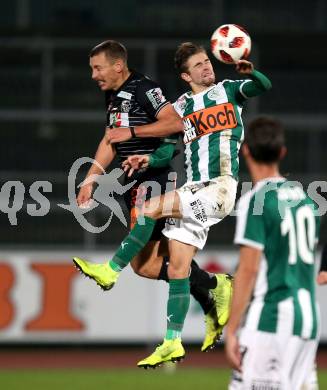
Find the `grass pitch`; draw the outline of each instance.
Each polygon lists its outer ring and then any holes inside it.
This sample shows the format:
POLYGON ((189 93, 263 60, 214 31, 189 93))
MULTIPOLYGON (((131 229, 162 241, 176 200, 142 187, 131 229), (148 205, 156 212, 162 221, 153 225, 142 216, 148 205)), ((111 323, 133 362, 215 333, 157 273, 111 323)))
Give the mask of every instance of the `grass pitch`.
MULTIPOLYGON (((56 370, 5 370, 0 371, 0 388, 4 390, 85 390, 101 388, 111 390, 165 390, 169 389, 188 390, 211 389, 220 390, 227 389, 230 375, 230 370, 226 369, 202 369, 180 368, 176 369, 168 367, 154 370, 133 369, 97 370, 56 370)), ((320 388, 324 389, 327 388, 327 371, 319 371, 319 380, 320 388)))

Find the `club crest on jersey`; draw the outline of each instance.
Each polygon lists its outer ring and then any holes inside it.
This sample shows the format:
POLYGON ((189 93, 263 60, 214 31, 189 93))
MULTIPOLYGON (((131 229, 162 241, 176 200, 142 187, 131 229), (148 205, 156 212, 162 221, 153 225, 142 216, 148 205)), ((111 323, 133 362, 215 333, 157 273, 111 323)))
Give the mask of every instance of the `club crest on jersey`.
POLYGON ((131 102, 128 100, 123 100, 121 104, 121 112, 126 113, 128 113, 130 111, 131 107, 131 102))
POLYGON ((157 109, 160 105, 166 101, 166 98, 163 96, 162 91, 160 88, 153 88, 146 92, 146 95, 150 101, 154 109, 157 109))
POLYGON ((210 91, 209 91, 207 95, 208 99, 215 101, 221 98, 222 97, 218 86, 213 87, 210 91))

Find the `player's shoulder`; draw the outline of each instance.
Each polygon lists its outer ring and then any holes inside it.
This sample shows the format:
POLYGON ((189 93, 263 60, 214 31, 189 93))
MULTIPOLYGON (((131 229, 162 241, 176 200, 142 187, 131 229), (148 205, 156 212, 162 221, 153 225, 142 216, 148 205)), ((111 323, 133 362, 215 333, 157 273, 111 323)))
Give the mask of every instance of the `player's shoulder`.
POLYGON ((239 210, 243 210, 248 209, 249 205, 251 201, 255 195, 255 189, 253 188, 247 192, 240 197, 237 203, 237 209, 239 210))
POLYGON ((278 190, 282 184, 286 181, 284 178, 276 178, 271 179, 267 178, 256 183, 250 191, 241 196, 238 202, 238 210, 242 210, 255 209, 259 208, 262 209, 274 209, 276 205, 276 201, 278 198, 278 190))
POLYGON ((279 201, 291 202, 295 202, 297 205, 301 206, 305 204, 308 204, 315 208, 318 207, 316 203, 308 194, 303 188, 301 184, 296 182, 286 181, 285 182, 278 190, 278 197, 279 201))
POLYGON ((237 83, 241 81, 241 80, 228 79, 224 79, 221 81, 217 83, 220 84, 224 86, 228 86, 228 85, 237 83))
POLYGON ((138 87, 142 87, 147 89, 160 87, 159 86, 159 84, 148 76, 138 72, 134 72, 134 76, 133 78, 137 84, 138 87))
POLYGON ((222 85, 220 86, 226 89, 232 89, 239 88, 244 84, 251 81, 250 79, 225 79, 221 81, 218 84, 222 85))
POLYGON ((152 102, 155 109, 159 107, 161 103, 165 103, 169 101, 168 100, 165 93, 159 84, 151 79, 147 76, 140 74, 136 90, 136 96, 139 101, 144 99, 145 97, 152 102))

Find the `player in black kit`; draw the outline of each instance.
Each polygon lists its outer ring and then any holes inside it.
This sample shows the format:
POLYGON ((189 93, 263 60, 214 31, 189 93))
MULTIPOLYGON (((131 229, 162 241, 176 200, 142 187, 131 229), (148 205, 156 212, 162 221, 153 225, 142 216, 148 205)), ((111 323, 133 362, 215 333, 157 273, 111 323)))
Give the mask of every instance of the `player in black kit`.
MULTIPOLYGON (((143 75, 128 68, 127 61, 127 52, 124 46, 116 41, 108 40, 94 47, 90 53, 90 64, 92 71, 92 78, 105 93, 107 110, 107 133, 113 128, 122 128, 121 131, 128 131, 133 136, 129 140, 111 145, 104 136, 99 145, 94 159, 99 164, 93 163, 86 176, 77 198, 77 202, 79 206, 88 204, 92 197, 94 182, 90 178, 94 175, 102 175, 101 166, 105 170, 111 163, 116 155, 122 163, 129 156, 142 154, 151 155, 149 168, 135 172, 130 177, 126 174, 124 180, 126 185, 136 180, 135 184, 124 194, 124 198, 131 215, 131 226, 135 222, 138 212, 145 200, 164 193, 169 190, 174 190, 172 183, 176 177, 169 164, 173 155, 178 134, 183 131, 183 123, 171 104, 165 97, 159 85, 143 75), (158 137, 137 138, 133 129, 137 126, 143 126, 153 133, 154 129, 158 137), (172 136, 165 136, 167 129, 172 133, 177 133, 172 136), (154 182, 158 185, 148 187, 147 182, 154 182)), ((193 259, 190 277, 192 294, 199 302, 205 313, 206 327, 206 336, 202 347, 203 351, 212 348, 222 333, 222 329, 218 324, 215 304, 208 290, 217 288, 217 278, 200 269, 193 259)), ((161 234, 165 220, 158 221, 150 241, 140 254, 133 259, 131 265, 135 273, 144 277, 168 281, 167 269, 169 260, 168 255, 168 246, 166 240, 161 234)), ((84 267, 91 266, 88 262, 75 258, 75 265, 84 273, 84 267)))

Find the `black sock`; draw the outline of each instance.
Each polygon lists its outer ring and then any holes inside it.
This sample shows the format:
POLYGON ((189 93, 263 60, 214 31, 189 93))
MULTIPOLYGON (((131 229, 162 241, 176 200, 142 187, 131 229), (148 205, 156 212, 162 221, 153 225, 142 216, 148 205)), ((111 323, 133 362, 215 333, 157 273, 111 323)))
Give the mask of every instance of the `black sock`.
POLYGON ((191 283, 190 286, 190 293, 193 297, 200 305, 205 314, 206 314, 214 307, 214 303, 213 298, 209 295, 209 290, 199 286, 191 283))
POLYGON ((214 302, 212 298, 209 293, 209 289, 214 289, 217 285, 217 281, 216 277, 212 276, 208 273, 200 268, 193 258, 191 263, 190 284, 190 294, 195 298, 202 308, 206 315, 214 306, 214 302))
POLYGON ((206 289, 213 289, 218 286, 217 285, 217 280, 215 276, 211 275, 210 274, 199 267, 195 260, 192 260, 191 265, 191 269, 190 280, 191 284, 193 284, 206 289))
POLYGON ((168 270, 169 258, 170 257, 167 256, 163 257, 162 265, 157 278, 159 280, 163 280, 167 282, 169 282, 168 274, 168 270))
MULTIPOLYGON (((215 277, 202 270, 197 264, 193 259, 191 264, 190 285, 190 292, 194 299, 199 303, 203 310, 206 315, 214 305, 213 300, 209 293, 209 289, 216 287, 217 281, 215 277)), ((168 276, 168 272, 169 258, 164 256, 160 271, 157 279, 160 280, 169 281, 168 276)))

